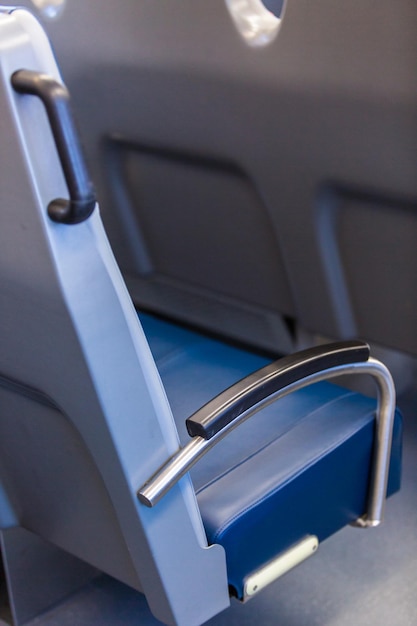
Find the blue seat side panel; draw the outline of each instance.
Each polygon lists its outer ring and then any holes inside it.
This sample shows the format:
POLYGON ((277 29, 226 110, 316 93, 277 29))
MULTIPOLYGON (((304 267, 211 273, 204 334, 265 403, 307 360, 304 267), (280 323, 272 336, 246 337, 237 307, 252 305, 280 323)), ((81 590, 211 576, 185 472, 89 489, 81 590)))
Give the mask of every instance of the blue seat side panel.
MULTIPOLYGON (((352 436, 332 451, 324 453, 314 464, 308 465, 275 490, 271 489, 263 498, 250 507, 240 506, 236 494, 239 478, 235 477, 235 485, 216 484, 214 493, 200 493, 198 499, 209 541, 222 544, 226 551, 229 582, 236 590, 240 598, 243 592, 243 580, 246 575, 264 565, 273 555, 277 555, 308 534, 316 535, 322 541, 364 513, 369 480, 370 462, 373 444, 374 425, 372 418, 352 436), (229 516, 226 506, 221 506, 228 497, 232 497, 234 504, 234 517, 229 516)), ((393 451, 388 491, 389 495, 400 488, 401 431, 401 420, 398 414, 395 425, 393 451)), ((251 478, 256 479, 247 467, 246 480, 242 487, 251 491, 251 487, 246 484, 251 478)), ((294 449, 294 454, 300 454, 300 447, 294 449)))

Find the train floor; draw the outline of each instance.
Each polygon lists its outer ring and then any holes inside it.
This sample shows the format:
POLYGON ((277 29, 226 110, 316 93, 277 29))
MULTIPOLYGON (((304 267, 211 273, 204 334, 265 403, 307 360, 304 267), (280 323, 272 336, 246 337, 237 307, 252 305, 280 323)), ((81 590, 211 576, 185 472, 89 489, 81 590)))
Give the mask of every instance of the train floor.
MULTIPOLYGON (((316 555, 277 581, 244 606, 233 600, 230 608, 206 623, 213 626, 315 626, 416 626, 417 617, 417 391, 404 393, 398 402, 404 416, 404 458, 402 490, 388 501, 384 523, 377 529, 365 531, 349 527, 339 532, 321 545, 316 555)), ((161 623, 152 616, 142 595, 106 576, 101 576, 43 615, 27 623, 27 626, 156 626, 161 623)), ((3 588, 3 600, 0 604, 0 626, 10 624, 3 588)))

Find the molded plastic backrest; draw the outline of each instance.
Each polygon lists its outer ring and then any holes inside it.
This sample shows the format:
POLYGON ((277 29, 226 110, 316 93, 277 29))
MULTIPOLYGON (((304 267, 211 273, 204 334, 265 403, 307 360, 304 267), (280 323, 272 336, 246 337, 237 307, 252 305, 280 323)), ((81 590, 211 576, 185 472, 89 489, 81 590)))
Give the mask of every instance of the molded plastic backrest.
POLYGON ((206 619, 229 605, 223 550, 217 546, 207 549, 198 510, 188 478, 170 494, 165 505, 154 513, 137 503, 136 490, 178 446, 177 433, 165 394, 147 344, 103 230, 97 206, 90 219, 76 225, 54 224, 45 210, 52 199, 69 196, 43 105, 35 96, 15 94, 10 81, 12 74, 21 68, 45 72, 61 80, 44 32, 30 14, 20 10, 0 13, 1 120, 0 215, 0 305, 2 320, 0 327, 0 457, 4 507, 0 524, 3 529, 18 524, 144 591, 154 613, 166 623, 194 623, 198 606, 198 620, 206 619), (196 599, 196 603, 184 602, 184 590, 196 599), (183 564, 172 577, 172 562, 183 564), (203 603, 207 614, 200 616, 203 603))

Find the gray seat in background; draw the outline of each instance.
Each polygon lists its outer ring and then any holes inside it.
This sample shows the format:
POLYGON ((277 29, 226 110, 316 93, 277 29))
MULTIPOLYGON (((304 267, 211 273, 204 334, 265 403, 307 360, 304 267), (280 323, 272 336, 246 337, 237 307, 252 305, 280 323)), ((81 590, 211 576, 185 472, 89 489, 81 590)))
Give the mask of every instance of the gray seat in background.
POLYGON ((59 55, 67 81, 76 98, 76 109, 102 200, 103 217, 117 258, 137 304, 274 351, 288 351, 292 346, 291 323, 328 337, 360 336, 403 351, 416 352, 414 281, 416 270, 416 163, 417 145, 415 76, 417 17, 414 3, 407 0, 351 3, 328 0, 288 0, 276 39, 261 49, 247 46, 235 29, 224 1, 171 3, 101 0, 99 12, 94 2, 69 0, 58 21, 44 23, 59 55))

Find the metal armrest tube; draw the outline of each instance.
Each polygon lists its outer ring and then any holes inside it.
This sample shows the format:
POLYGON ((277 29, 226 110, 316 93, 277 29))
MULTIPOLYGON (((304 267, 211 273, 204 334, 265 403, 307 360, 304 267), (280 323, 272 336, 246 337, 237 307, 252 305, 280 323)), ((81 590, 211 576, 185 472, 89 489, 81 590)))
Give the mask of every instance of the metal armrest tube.
POLYGON ((377 384, 378 391, 377 420, 371 478, 366 512, 355 524, 361 527, 375 527, 382 521, 387 487, 393 426, 395 411, 395 388, 390 372, 381 362, 371 358, 366 362, 361 362, 339 366, 312 374, 303 379, 290 384, 241 414, 210 439, 195 437, 164 464, 160 469, 138 492, 138 499, 148 507, 153 507, 203 455, 235 428, 261 408, 288 394, 314 383, 349 374, 366 374, 372 376, 377 384))
POLYGON ((68 224, 77 224, 87 219, 95 209, 96 200, 94 188, 89 178, 84 158, 78 138, 69 103, 70 97, 67 88, 51 76, 34 71, 21 69, 12 74, 11 81, 14 90, 21 94, 37 96, 42 102, 45 108, 51 128, 70 196, 69 200, 58 198, 51 201, 48 206, 48 215, 53 221, 68 224))
POLYGON ((305 378, 317 372, 328 370, 336 366, 367 361, 369 357, 369 347, 366 343, 358 341, 344 341, 311 348, 282 358, 249 375, 221 393, 186 420, 187 429, 190 436, 200 436, 208 440, 237 417, 251 407, 280 390, 297 381, 305 378))

